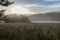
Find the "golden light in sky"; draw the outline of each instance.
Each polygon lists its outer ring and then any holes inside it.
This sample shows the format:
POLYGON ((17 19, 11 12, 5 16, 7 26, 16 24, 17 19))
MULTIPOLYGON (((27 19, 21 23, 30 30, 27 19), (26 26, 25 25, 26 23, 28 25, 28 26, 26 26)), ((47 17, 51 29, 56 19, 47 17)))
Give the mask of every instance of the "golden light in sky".
POLYGON ((8 14, 19 14, 28 15, 26 16, 33 14, 34 14, 36 13, 29 10, 29 9, 24 6, 20 5, 16 4, 18 5, 15 4, 10 6, 9 6, 6 11, 5 13, 8 14))
POLYGON ((29 10, 25 8, 20 6, 17 6, 13 7, 11 10, 10 8, 11 12, 16 13, 21 13, 22 14, 30 12, 28 11, 29 10))
POLYGON ((16 14, 17 19, 18 18, 22 17, 22 14, 16 14))
POLYGON ((31 12, 26 8, 22 6, 16 5, 12 5, 14 6, 8 7, 10 8, 6 11, 12 14, 27 14, 31 12))

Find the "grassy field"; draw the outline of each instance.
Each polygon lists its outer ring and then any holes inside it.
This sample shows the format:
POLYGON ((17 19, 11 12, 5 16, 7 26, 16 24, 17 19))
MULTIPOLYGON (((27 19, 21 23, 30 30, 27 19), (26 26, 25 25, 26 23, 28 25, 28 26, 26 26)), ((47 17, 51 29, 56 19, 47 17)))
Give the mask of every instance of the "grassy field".
POLYGON ((1 24, 0 25, 0 40, 60 40, 60 23, 3 23, 1 24))

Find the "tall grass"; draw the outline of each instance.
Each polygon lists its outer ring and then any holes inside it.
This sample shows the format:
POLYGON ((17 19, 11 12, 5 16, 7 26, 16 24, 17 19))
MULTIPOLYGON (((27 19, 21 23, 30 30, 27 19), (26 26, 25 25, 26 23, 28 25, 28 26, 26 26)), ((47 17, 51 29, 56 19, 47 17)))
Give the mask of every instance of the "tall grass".
MULTIPOLYGON (((0 40, 60 40, 60 28, 54 28, 54 26, 50 25, 49 26, 45 25, 38 25, 40 26, 36 25, 35 25, 31 27, 30 25, 26 25, 22 26, 24 25, 20 26, 22 25, 18 26, 14 25, 15 26, 9 25, 0 25, 0 40), (30 26, 30 27, 29 28, 29 26, 30 26)), ((32 25, 33 25, 33 24, 32 23, 32 25)))

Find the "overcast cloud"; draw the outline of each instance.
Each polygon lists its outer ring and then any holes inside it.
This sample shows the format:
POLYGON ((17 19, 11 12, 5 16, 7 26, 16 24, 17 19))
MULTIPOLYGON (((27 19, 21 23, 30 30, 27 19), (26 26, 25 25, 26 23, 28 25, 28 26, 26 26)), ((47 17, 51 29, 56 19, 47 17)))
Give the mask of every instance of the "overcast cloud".
POLYGON ((27 8, 31 11, 37 13, 42 13, 54 11, 59 11, 60 9, 60 0, 11 0, 15 2, 15 4, 23 5, 23 6, 27 8))

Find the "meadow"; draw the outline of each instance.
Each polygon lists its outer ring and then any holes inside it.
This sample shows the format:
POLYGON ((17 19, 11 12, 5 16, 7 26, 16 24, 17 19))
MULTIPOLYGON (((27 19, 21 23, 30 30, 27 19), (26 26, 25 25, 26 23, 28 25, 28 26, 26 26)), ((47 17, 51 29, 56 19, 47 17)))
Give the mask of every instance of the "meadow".
POLYGON ((60 40, 60 23, 0 23, 0 40, 60 40))

